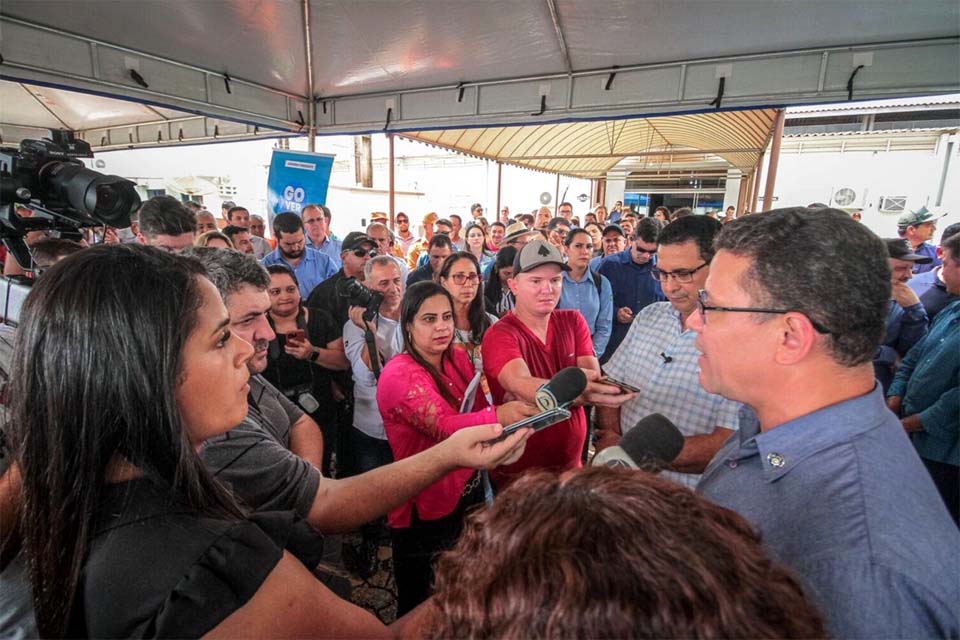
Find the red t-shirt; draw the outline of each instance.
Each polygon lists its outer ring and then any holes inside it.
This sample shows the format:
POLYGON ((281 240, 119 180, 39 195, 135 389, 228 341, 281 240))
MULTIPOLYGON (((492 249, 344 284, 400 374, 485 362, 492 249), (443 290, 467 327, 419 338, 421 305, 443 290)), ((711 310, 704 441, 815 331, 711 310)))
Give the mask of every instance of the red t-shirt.
MULTIPOLYGON (((594 355, 590 331, 582 315, 576 310, 562 309, 552 311, 548 326, 546 345, 510 311, 486 331, 482 344, 482 356, 483 366, 495 404, 503 404, 505 393, 498 378, 503 367, 512 360, 519 358, 525 362, 532 376, 549 379, 563 368, 577 365, 577 357, 594 355)), ((586 433, 586 421, 583 407, 575 407, 571 419, 548 427, 535 434, 527 441, 524 455, 515 463, 492 470, 491 476, 502 483, 533 467, 558 471, 579 467, 586 433)))

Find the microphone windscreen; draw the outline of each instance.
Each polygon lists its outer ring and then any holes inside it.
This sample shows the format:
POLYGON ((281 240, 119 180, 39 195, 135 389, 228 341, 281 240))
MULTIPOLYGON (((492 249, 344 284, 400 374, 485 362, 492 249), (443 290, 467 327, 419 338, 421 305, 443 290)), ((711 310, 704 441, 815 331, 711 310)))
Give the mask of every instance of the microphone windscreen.
POLYGON ((546 411, 572 403, 585 389, 587 385, 587 379, 583 370, 578 367, 567 367, 557 373, 536 392, 536 402, 541 410, 546 411))
POLYGON ((674 424, 658 412, 647 416, 638 421, 636 425, 622 436, 619 445, 631 458, 639 464, 643 460, 652 458, 666 465, 672 462, 678 456, 684 445, 684 437, 674 424))

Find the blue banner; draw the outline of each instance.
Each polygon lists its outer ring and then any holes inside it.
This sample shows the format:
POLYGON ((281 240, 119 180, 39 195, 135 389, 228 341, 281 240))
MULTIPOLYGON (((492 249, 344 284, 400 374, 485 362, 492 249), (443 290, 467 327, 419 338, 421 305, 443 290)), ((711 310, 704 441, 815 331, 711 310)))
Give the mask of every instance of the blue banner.
POLYGON ((273 150, 268 180, 268 203, 271 219, 275 214, 287 211, 299 213, 305 204, 325 204, 334 157, 333 155, 298 151, 273 150))

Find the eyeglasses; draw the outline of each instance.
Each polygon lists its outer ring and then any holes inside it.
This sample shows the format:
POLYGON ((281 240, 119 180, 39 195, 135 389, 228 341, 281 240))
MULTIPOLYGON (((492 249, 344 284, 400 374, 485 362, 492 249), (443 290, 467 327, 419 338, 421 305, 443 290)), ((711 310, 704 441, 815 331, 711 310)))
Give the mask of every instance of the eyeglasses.
POLYGON ((373 249, 368 250, 359 248, 353 250, 353 256, 360 258, 367 256, 373 258, 378 255, 377 251, 373 249))
POLYGON ((397 218, 396 222, 398 223, 396 224, 408 224, 409 222, 409 220, 405 218, 397 218))
POLYGON ((687 284, 693 281, 693 274, 707 266, 709 264, 705 262, 692 270, 677 270, 672 272, 661 270, 654 266, 651 270, 651 274, 654 279, 661 282, 667 282, 671 276, 677 282, 681 284, 687 284))
MULTIPOLYGON (((706 290, 700 289, 697 296, 698 306, 701 321, 703 325, 707 324, 706 311, 736 312, 776 314, 780 315, 793 312, 804 313, 796 310, 746 307, 734 307, 714 306, 706 304, 708 296, 706 290)), ((819 333, 833 335, 831 331, 813 319, 806 316, 815 330, 819 333)))
POLYGON ((479 279, 478 273, 472 272, 468 274, 460 273, 453 274, 450 278, 458 285, 462 285, 467 282, 474 283, 479 279))

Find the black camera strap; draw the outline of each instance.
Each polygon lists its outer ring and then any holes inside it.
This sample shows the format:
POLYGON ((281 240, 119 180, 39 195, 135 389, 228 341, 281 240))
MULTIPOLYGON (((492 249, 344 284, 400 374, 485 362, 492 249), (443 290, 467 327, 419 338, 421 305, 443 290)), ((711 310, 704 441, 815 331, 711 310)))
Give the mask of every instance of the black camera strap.
POLYGON ((376 335, 367 325, 364 330, 365 336, 365 342, 367 347, 372 371, 376 379, 379 380, 381 369, 380 355, 377 348, 376 335))

